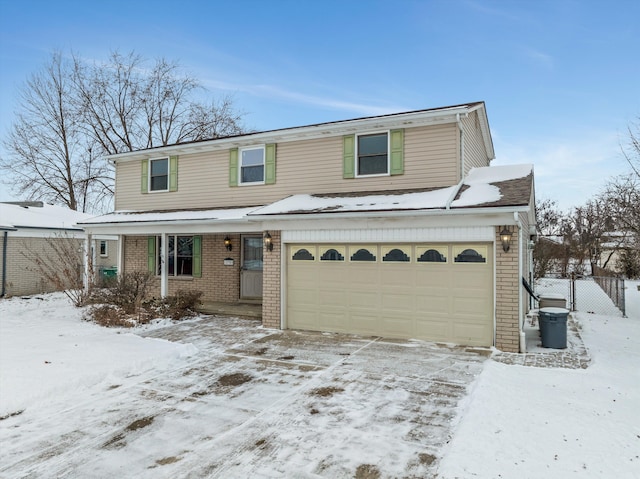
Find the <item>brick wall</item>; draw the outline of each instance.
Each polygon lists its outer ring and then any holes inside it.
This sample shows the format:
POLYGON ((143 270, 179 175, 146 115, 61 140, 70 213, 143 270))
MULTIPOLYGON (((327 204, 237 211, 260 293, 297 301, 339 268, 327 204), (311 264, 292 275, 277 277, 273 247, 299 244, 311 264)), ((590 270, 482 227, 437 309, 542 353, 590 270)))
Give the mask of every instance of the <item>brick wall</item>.
POLYGON ((264 250, 263 277, 262 323, 264 327, 280 329, 281 323, 281 233, 270 231, 273 243, 273 251, 264 250))
POLYGON ((516 226, 510 226, 513 234, 509 251, 504 253, 499 234, 502 228, 497 226, 495 230, 496 238, 496 343, 496 348, 508 352, 519 352, 520 333, 519 322, 519 288, 520 282, 518 264, 518 235, 516 226))
MULTIPOLYGON (((522 267, 522 276, 528 280, 532 285, 531 270, 531 259, 532 251, 529 247, 529 240, 530 236, 529 234, 530 228, 528 214, 524 213, 519 213, 519 217, 522 225, 521 236, 523 245, 521 255, 522 267)), ((522 293, 522 305, 524 314, 528 313, 530 309, 530 295, 522 293)), ((520 319, 524 321, 524 318, 520 319)))
MULTIPOLYGON (((9 296, 39 294, 59 290, 54 285, 43 278, 36 263, 36 258, 40 258, 49 262, 54 266, 56 263, 56 257, 51 242, 69 241, 74 243, 78 253, 78 264, 83 264, 82 250, 84 241, 67 238, 55 238, 21 237, 13 236, 9 233, 7 241, 7 255, 5 291, 5 295, 9 296)), ((2 251, 4 239, 4 234, 0 234, 0 251, 2 251)))
MULTIPOLYGON (((240 235, 228 235, 232 241, 232 251, 228 251, 224 245, 224 239, 227 234, 202 235, 202 274, 201 278, 183 277, 170 277, 168 283, 169 288, 168 295, 174 294, 179 290, 194 290, 203 292, 202 301, 234 302, 239 300, 240 265, 240 235), (225 266, 223 263, 225 258, 232 258, 234 262, 233 266, 225 266)), ((126 236, 124 247, 124 265, 125 272, 138 271, 144 271, 148 270, 147 255, 147 236, 126 236)), ((157 276, 153 281, 151 289, 151 295, 160 296, 160 280, 157 276)))

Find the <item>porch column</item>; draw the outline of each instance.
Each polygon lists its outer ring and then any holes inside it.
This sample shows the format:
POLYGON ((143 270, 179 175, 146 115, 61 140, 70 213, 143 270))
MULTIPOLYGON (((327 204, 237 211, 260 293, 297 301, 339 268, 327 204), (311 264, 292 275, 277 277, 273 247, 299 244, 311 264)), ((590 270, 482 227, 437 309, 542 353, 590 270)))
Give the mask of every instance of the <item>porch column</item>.
POLYGON ((93 280, 92 276, 94 272, 93 264, 95 263, 94 258, 94 249, 92 243, 92 236, 89 232, 85 236, 83 256, 84 258, 83 265, 84 263, 83 285, 85 290, 89 290, 93 280))
POLYGON ((118 235, 117 239, 118 243, 117 254, 117 274, 120 278, 123 273, 124 275, 124 249, 125 235, 118 235))
POLYGON ((160 293, 162 298, 166 297, 168 294, 168 237, 167 233, 162 233, 161 237, 160 260, 160 270, 161 278, 160 293))

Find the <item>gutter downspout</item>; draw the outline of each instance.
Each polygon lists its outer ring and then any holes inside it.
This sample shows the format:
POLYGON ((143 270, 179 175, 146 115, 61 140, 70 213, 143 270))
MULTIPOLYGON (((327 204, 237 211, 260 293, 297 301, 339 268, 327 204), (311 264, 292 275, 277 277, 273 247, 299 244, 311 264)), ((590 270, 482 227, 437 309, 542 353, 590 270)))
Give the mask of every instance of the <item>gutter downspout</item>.
POLYGON ((450 210, 451 206, 451 205, 464 183, 464 177, 463 177, 458 184, 457 184, 447 200, 445 207, 445 210, 450 210))
POLYGON ((6 282, 7 260, 7 249, 8 231, 4 231, 3 247, 2 256, 2 281, 1 292, 0 297, 5 297, 6 291, 6 282))
MULTIPOLYGON (((460 133, 460 168, 461 166, 460 175, 460 181, 456 186, 454 190, 447 200, 445 207, 445 210, 451 210, 451 204, 459 192, 464 182, 465 174, 465 163, 464 159, 465 155, 464 144, 464 131, 460 120, 461 118, 460 113, 456 113, 456 123, 458 126, 460 133)), ((465 119, 469 114, 463 113, 465 119)))
POLYGON ((518 213, 514 211, 514 219, 517 226, 518 238, 518 282, 517 280, 518 288, 518 321, 520 340, 520 353, 526 353, 526 336, 523 327, 523 319, 522 291, 521 280, 523 272, 522 257, 522 248, 523 244, 522 237, 522 225, 518 213))
MULTIPOLYGON (((460 165, 461 169, 460 172, 461 174, 460 176, 462 179, 465 175, 465 159, 464 136, 464 131, 463 127, 461 123, 461 117, 460 113, 456 113, 456 123, 458 126, 460 133, 460 165)), ((465 112, 464 116, 466 119, 467 115, 465 112)))

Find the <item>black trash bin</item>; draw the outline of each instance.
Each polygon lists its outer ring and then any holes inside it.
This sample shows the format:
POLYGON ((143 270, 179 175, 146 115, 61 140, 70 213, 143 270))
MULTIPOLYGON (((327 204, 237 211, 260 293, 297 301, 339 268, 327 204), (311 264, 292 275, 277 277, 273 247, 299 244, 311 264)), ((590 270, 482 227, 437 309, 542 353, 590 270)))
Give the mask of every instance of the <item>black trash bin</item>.
POLYGON ((542 347, 558 349, 563 349, 567 347, 567 321, 569 310, 563 308, 553 307, 539 309, 539 319, 542 347))

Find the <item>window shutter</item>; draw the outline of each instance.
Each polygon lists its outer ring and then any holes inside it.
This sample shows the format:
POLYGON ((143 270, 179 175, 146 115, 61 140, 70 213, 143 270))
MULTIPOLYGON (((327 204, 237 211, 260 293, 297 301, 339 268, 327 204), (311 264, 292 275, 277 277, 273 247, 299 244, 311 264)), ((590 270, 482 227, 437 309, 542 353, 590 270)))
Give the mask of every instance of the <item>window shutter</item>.
POLYGON ((238 148, 230 149, 229 166, 229 186, 238 186, 238 148))
POLYGON ((193 236, 193 254, 192 277, 202 277, 202 236, 193 236))
POLYGON ((399 175, 404 173, 404 129, 398 129, 396 130, 391 130, 390 149, 391 156, 390 163, 390 175, 399 175))
POLYGON ((355 178, 355 135, 347 135, 343 137, 343 178, 355 178))
POLYGON ((149 164, 149 160, 142 160, 141 165, 141 193, 145 194, 148 193, 148 188, 149 170, 148 172, 149 164))
POLYGON ((265 184, 275 184, 276 180, 276 144, 267 144, 265 147, 265 184))
POLYGON ((171 156, 169 159, 169 191, 177 191, 178 187, 178 156, 171 156))
POLYGON ((148 236, 148 271, 154 275, 156 274, 156 236, 148 236))

